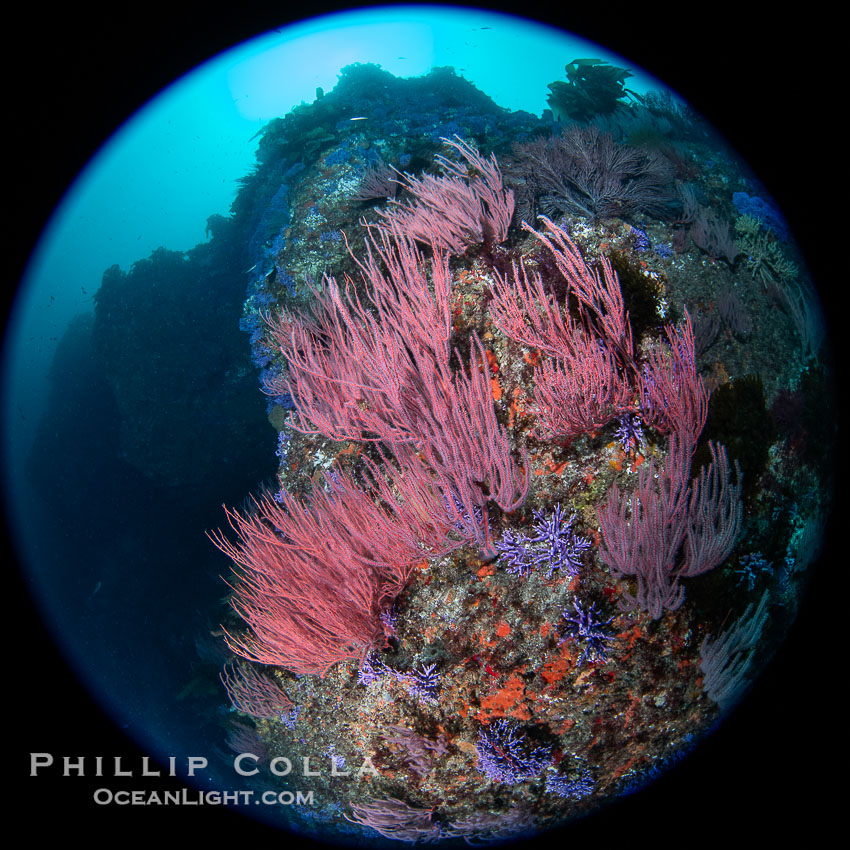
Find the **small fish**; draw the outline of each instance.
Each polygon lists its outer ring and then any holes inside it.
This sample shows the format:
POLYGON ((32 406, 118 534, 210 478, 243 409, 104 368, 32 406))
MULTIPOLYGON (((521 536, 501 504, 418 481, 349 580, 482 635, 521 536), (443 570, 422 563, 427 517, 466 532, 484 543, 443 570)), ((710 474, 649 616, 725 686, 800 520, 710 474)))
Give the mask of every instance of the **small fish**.
POLYGON ((348 119, 351 121, 355 121, 368 120, 368 117, 364 116, 358 116, 348 119))

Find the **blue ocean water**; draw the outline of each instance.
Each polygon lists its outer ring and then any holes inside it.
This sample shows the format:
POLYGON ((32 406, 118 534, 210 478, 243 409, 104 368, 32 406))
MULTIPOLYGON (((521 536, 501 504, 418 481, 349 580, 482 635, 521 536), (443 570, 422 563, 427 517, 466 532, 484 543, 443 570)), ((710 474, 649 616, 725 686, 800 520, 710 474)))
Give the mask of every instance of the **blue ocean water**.
MULTIPOLYGON (((55 342, 71 316, 91 309, 91 295, 104 270, 116 263, 124 270, 159 246, 184 251, 205 240, 206 219, 212 214, 226 214, 235 196, 236 180, 250 171, 255 159, 255 136, 269 120, 284 115, 300 103, 313 102, 317 89, 332 90, 341 68, 355 62, 372 62, 401 77, 419 76, 433 67, 451 66, 505 108, 526 110, 538 115, 546 108, 547 83, 563 75, 564 58, 589 54, 623 65, 623 59, 595 45, 550 26, 486 11, 421 7, 393 7, 344 13, 305 22, 262 35, 219 56, 181 78, 138 111, 103 145, 64 197, 33 256, 10 323, 11 344, 20 358, 10 374, 16 399, 26 396, 30 414, 37 418, 45 387, 32 379, 45 372, 55 350, 55 342)), ((647 91, 652 79, 639 73, 629 84, 637 91, 647 91)))
MULTIPOLYGON (((194 731, 204 740, 211 727, 174 711, 210 683, 197 667, 204 650, 192 645, 199 633, 216 631, 214 602, 225 593, 205 537, 184 535, 187 525, 200 530, 221 522, 205 504, 236 503, 259 481, 275 477, 275 434, 268 431, 261 398, 242 432, 258 444, 252 464, 205 496, 204 503, 188 508, 182 494, 147 479, 122 451, 110 395, 103 389, 91 338, 94 293, 105 270, 117 265, 123 273, 161 247, 179 254, 207 241, 209 216, 227 214, 242 178, 254 168, 257 135, 266 123, 332 89, 343 66, 370 61, 399 77, 419 76, 434 67, 451 66, 502 107, 543 116, 548 83, 563 78, 565 62, 589 55, 628 68, 628 59, 554 29, 483 11, 402 8, 362 12, 310 22, 259 37, 184 77, 125 123, 98 153, 63 200, 37 248, 21 286, 5 337, 4 465, 10 515, 26 553, 38 565, 30 580, 47 618, 78 673, 121 725, 131 728, 146 750, 159 754, 185 751, 194 731), (203 566, 172 585, 173 605, 161 606, 162 577, 187 563, 203 566), (52 520, 57 534, 45 534, 52 520)), ((640 95, 661 85, 636 69, 628 86, 640 95)), ((151 404, 168 403, 152 391, 151 404)), ((209 285, 207 298, 216 298, 219 290, 209 285)), ((193 350, 187 354, 187 369, 192 370, 193 350)))

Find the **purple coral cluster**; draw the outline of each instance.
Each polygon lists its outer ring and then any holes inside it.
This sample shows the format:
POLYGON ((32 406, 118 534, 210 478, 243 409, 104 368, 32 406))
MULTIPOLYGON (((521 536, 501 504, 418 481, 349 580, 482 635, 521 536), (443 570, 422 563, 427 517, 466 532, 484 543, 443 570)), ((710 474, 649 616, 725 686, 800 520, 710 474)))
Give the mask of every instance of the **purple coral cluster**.
POLYGON ((624 452, 633 450, 638 451, 643 444, 644 436, 641 421, 635 414, 627 412, 617 417, 617 427, 614 436, 624 452))
POLYGON ((471 513, 454 491, 448 495, 444 494, 443 499, 448 517, 454 521, 454 528, 457 533, 462 535, 470 528, 482 529, 485 538, 489 540, 489 520, 479 506, 473 504, 471 513))
POLYGON ((634 246, 636 251, 641 252, 645 252, 651 248, 651 243, 646 233, 636 227, 630 226, 629 228, 630 232, 634 238, 634 246))
POLYGON ((436 664, 426 665, 422 664, 421 670, 413 669, 407 672, 392 671, 396 677, 406 685, 409 693, 413 696, 426 701, 436 701, 440 685, 439 675, 436 671, 436 664))
POLYGON ((491 781, 508 784, 515 784, 538 776, 552 762, 551 747, 534 745, 520 727, 504 717, 480 729, 476 748, 478 756, 477 766, 491 781))
POLYGON ((440 678, 436 670, 436 664, 427 665, 422 664, 420 669, 414 668, 408 671, 399 671, 386 664, 374 652, 368 654, 362 663, 358 673, 358 684, 368 686, 384 675, 390 674, 398 681, 402 682, 412 696, 427 701, 434 701, 437 697, 440 685, 440 678))
POLYGON ((593 791, 595 784, 589 771, 583 771, 577 779, 571 779, 563 774, 555 772, 548 772, 546 778, 546 791, 563 798, 569 798, 577 800, 590 795, 593 791))
POLYGON ((296 724, 300 713, 300 705, 294 705, 289 708, 280 714, 280 720, 287 729, 294 730, 296 724))
POLYGON ((533 569, 547 568, 547 578, 551 578, 556 569, 563 569, 571 575, 576 575, 581 565, 581 557, 591 546, 590 540, 576 534, 573 528, 576 517, 575 512, 566 520, 560 504, 556 504, 551 515, 547 518, 542 511, 535 511, 534 537, 507 530, 496 544, 500 562, 506 566, 507 572, 525 576, 533 569))
POLYGON ((739 569, 734 571, 738 578, 739 585, 746 586, 747 591, 752 591, 756 586, 760 577, 772 575, 774 568, 772 562, 767 561, 761 552, 754 552, 739 557, 739 569))
POLYGON ((567 639, 574 639, 581 647, 582 651, 576 666, 582 666, 585 661, 606 663, 608 659, 606 654, 607 650, 606 643, 615 639, 614 635, 607 633, 604 629, 613 622, 614 616, 604 621, 599 617, 593 602, 585 610, 578 601, 574 600, 575 616, 568 609, 562 613, 567 625, 560 643, 564 643, 567 639))
POLYGON ((368 686, 393 669, 380 660, 376 653, 371 652, 364 658, 358 671, 357 683, 364 686, 368 686))

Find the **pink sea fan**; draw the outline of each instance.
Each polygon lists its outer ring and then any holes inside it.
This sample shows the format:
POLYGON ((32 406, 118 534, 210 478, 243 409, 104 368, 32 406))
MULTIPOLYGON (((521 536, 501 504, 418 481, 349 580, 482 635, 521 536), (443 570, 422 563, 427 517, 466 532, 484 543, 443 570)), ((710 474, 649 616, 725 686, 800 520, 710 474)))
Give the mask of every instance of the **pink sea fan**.
POLYGON ((466 164, 458 164, 439 154, 434 161, 443 168, 444 176, 402 174, 399 182, 412 198, 407 201, 394 201, 390 208, 380 212, 387 226, 395 226, 408 236, 454 254, 461 254, 472 244, 484 242, 494 245, 504 241, 514 212, 514 193, 504 187, 501 171, 494 156, 486 159, 471 145, 456 136, 453 140, 442 138, 443 142, 461 155, 466 164))

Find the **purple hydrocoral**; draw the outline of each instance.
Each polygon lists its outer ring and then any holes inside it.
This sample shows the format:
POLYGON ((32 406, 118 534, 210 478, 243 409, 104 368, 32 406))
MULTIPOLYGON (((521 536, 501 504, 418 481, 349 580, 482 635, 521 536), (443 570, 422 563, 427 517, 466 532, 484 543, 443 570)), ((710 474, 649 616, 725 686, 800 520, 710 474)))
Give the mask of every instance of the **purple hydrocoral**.
MULTIPOLYGON (((557 503, 550 517, 546 519, 541 511, 535 511, 536 522, 534 527, 538 535, 529 540, 530 546, 539 545, 548 550, 548 570, 547 578, 551 577, 555 569, 563 568, 572 575, 577 574, 581 563, 581 555, 591 547, 590 539, 577 536, 572 527, 576 517, 574 512, 565 523, 561 505, 557 503)), ((542 558, 538 563, 545 563, 542 558)))
POLYGON ((634 414, 629 411, 617 417, 617 428, 614 435, 624 452, 633 450, 637 451, 643 445, 644 437, 640 419, 634 414))
POLYGON ((440 678, 436 670, 436 664, 427 665, 423 664, 421 670, 414 669, 409 672, 396 672, 396 677, 406 683, 408 690, 413 696, 429 701, 436 700, 440 684, 440 678))
POLYGON ((546 780, 546 791, 555 794, 560 797, 570 798, 578 800, 592 793, 595 785, 589 771, 583 771, 577 779, 569 779, 566 775, 558 773, 547 773, 546 780))
POLYGON ((505 531, 501 540, 496 545, 500 561, 507 565, 508 572, 525 576, 534 568, 548 567, 547 578, 551 578, 556 569, 564 569, 571 575, 576 575, 581 565, 581 555, 591 547, 591 540, 577 535, 573 529, 576 516, 574 512, 566 521, 560 504, 556 504, 551 515, 547 518, 542 511, 535 511, 534 536, 529 536, 510 530, 505 531))
POLYGON ((478 756, 477 766, 491 781, 509 784, 515 784, 538 776, 552 761, 551 748, 544 746, 534 746, 520 728, 506 718, 501 718, 488 726, 480 729, 476 748, 478 756))
POLYGON ((293 705, 292 707, 285 711, 280 716, 280 720, 287 729, 292 730, 295 728, 300 712, 300 707, 297 705, 293 705))
POLYGON ((535 565, 534 556, 528 545, 528 538, 508 528, 503 534, 502 539, 496 543, 496 548, 499 554, 499 561, 507 566, 507 572, 522 576, 526 576, 535 565))
POLYGON ((435 701, 440 688, 440 677, 436 670, 436 664, 427 665, 422 664, 420 669, 413 668, 409 671, 402 671, 394 669, 382 661, 375 652, 367 654, 358 671, 357 684, 368 686, 386 674, 390 674, 405 685, 412 696, 428 701, 435 701))
POLYGON ((563 643, 568 639, 572 638, 583 648, 577 664, 580 668, 585 661, 605 663, 608 659, 606 655, 606 643, 615 639, 613 635, 607 633, 603 630, 612 623, 614 616, 606 620, 598 619, 594 602, 584 609, 578 601, 574 600, 575 617, 568 611, 564 611, 563 616, 567 624, 565 633, 560 642, 563 643))
POLYGON ((393 670, 380 659, 375 652, 370 652, 363 660, 359 669, 357 680, 358 684, 366 686, 370 685, 382 676, 393 670))

